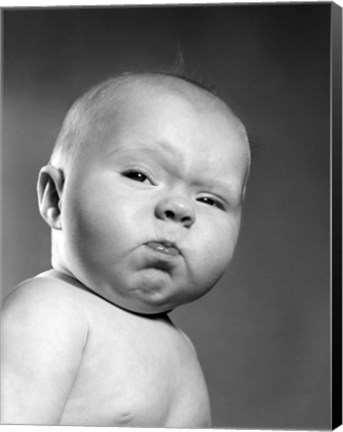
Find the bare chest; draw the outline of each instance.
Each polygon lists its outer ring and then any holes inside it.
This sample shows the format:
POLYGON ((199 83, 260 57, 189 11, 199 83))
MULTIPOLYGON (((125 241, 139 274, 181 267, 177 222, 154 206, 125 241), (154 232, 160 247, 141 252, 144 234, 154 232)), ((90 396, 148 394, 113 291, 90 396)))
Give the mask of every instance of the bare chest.
POLYGON ((78 374, 66 405, 61 424, 72 425, 106 426, 171 427, 209 427, 210 417, 208 395, 202 372, 193 348, 181 333, 166 319, 148 319, 120 312, 94 322, 90 329, 88 340, 78 374))

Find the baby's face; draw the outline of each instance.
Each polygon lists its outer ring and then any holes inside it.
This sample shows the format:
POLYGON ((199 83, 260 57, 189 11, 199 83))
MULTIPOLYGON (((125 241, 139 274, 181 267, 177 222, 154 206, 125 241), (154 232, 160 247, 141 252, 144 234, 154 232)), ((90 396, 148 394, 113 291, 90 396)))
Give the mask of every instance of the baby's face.
POLYGON ((248 143, 236 120, 223 108, 196 106, 176 94, 151 92, 150 96, 135 97, 135 101, 113 114, 111 127, 95 141, 87 144, 71 172, 67 176, 62 198, 62 210, 63 244, 60 260, 66 270, 91 289, 119 306, 139 313, 158 313, 170 310, 179 305, 195 300, 210 290, 224 272, 232 257, 239 232, 242 202, 249 163, 248 143))

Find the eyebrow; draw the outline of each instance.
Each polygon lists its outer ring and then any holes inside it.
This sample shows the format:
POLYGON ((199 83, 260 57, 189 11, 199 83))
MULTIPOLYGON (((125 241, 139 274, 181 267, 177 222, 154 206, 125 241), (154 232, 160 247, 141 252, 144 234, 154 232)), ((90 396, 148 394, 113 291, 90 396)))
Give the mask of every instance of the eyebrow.
POLYGON ((194 184, 200 186, 198 187, 204 186, 208 192, 213 193, 217 195, 232 201, 236 196, 241 195, 241 187, 237 183, 232 181, 228 181, 218 180, 210 178, 203 178, 205 179, 195 180, 194 184))
MULTIPOLYGON (((169 156, 173 156, 177 161, 176 165, 182 172, 182 168, 183 164, 182 155, 175 148, 165 141, 160 141, 153 146, 147 146, 138 142, 136 147, 135 145, 131 148, 126 148, 126 145, 119 145, 115 148, 106 153, 106 157, 110 157, 119 154, 125 157, 126 155, 136 157, 145 155, 147 156, 152 155, 156 156, 162 160, 169 164, 170 162, 169 156)), ((175 166, 174 162, 172 166, 175 166)))
MULTIPOLYGON (((169 162, 168 157, 165 153, 176 156, 180 161, 178 168, 182 173, 182 157, 177 150, 166 141, 161 141, 154 147, 139 146, 128 149, 124 145, 120 145, 108 153, 107 156, 121 152, 124 153, 138 157, 139 153, 156 155, 157 154, 168 162, 169 162)), ((202 178, 198 177, 193 179, 192 183, 197 186, 206 188, 209 192, 218 190, 218 194, 223 194, 229 197, 240 193, 240 186, 233 181, 225 181, 210 177, 202 178)))
POLYGON ((145 152, 152 153, 150 152, 157 153, 161 153, 163 156, 163 152, 159 151, 162 148, 164 152, 175 155, 178 155, 178 151, 166 141, 160 141, 154 148, 140 145, 136 145, 138 146, 133 148, 127 149, 125 145, 119 145, 115 148, 109 151, 107 155, 107 156, 121 152, 126 153, 139 152, 141 151, 145 153, 145 152))

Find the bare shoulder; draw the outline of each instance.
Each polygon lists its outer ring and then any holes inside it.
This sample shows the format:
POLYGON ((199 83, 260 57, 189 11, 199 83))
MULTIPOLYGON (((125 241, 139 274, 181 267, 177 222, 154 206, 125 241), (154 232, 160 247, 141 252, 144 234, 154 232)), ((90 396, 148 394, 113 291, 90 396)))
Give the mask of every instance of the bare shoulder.
POLYGON ((55 278, 49 277, 42 274, 24 281, 17 285, 11 293, 4 298, 3 304, 5 305, 15 300, 28 301, 28 299, 33 299, 37 301, 52 299, 57 300, 60 298, 65 302, 68 298, 72 300, 73 296, 72 287, 62 281, 55 278))
POLYGON ((197 353, 193 343, 190 338, 185 332, 180 329, 178 329, 178 330, 182 337, 185 342, 193 352, 196 356, 197 354, 197 353))
POLYGON ((24 282, 14 289, 3 301, 1 319, 1 367, 2 393, 2 422, 6 424, 58 424, 60 419, 71 388, 78 371, 87 339, 87 322, 71 286, 50 278, 38 277, 24 282))
POLYGON ((10 324, 13 331, 19 326, 24 326, 28 329, 35 330, 42 332, 49 327, 51 332, 52 328, 61 332, 68 332, 70 337, 75 336, 81 337, 87 333, 87 321, 85 316, 77 294, 77 290, 60 281, 45 277, 37 277, 27 280, 18 285, 2 302, 2 325, 10 324))
POLYGON ((182 330, 168 317, 168 322, 169 320, 170 325, 174 330, 178 336, 178 339, 179 337, 181 343, 185 345, 194 355, 197 355, 195 348, 189 336, 182 330))

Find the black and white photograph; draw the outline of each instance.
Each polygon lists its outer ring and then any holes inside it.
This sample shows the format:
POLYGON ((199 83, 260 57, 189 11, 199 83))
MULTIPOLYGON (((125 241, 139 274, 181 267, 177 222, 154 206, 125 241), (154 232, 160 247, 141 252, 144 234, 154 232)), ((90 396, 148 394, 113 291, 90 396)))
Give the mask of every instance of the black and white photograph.
POLYGON ((85 6, 2 7, 2 61, 1 234, 1 425, 213 429, 331 430, 342 424, 342 8, 337 2, 325 2, 157 4, 85 6))

